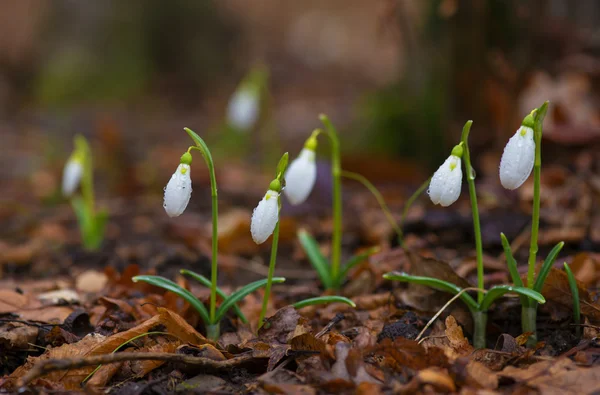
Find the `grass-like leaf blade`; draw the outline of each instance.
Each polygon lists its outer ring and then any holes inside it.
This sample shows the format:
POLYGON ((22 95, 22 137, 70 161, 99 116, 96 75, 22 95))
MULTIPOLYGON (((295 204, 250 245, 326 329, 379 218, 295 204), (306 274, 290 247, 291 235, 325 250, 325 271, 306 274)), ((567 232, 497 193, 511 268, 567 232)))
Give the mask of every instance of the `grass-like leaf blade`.
POLYGON ((501 239, 506 259, 507 266, 513 282, 515 286, 519 287, 523 287, 524 285, 521 278, 517 268, 517 263, 513 256, 509 242, 504 233, 501 233, 501 239))
POLYGON ((315 239, 305 230, 299 230, 297 234, 298 240, 305 251, 313 268, 317 271, 323 285, 327 289, 331 289, 334 285, 330 275, 330 266, 328 260, 324 257, 319 248, 319 246, 315 239))
POLYGON ((362 262, 370 256, 380 251, 380 247, 372 247, 363 252, 352 257, 343 265, 338 278, 334 280, 337 286, 340 286, 347 276, 349 271, 354 267, 362 262))
MULTIPOLYGON (((453 294, 455 295, 462 291, 462 288, 449 282, 430 277, 415 276, 402 272, 391 272, 383 275, 385 279, 418 284, 428 286, 435 289, 453 294)), ((463 293, 460 297, 471 311, 479 311, 479 306, 475 300, 467 293, 463 293)))
POLYGON ((541 267, 540 273, 538 275, 534 284, 533 289, 538 292, 542 292, 543 285, 548 275, 553 264, 564 245, 564 242, 559 242, 550 252, 541 267))
MULTIPOLYGON (((180 271, 181 274, 190 276, 192 278, 208 288, 212 287, 211 286, 211 281, 204 276, 195 272, 184 269, 180 271)), ((248 320, 237 305, 233 305, 233 309, 243 323, 248 323, 248 320)), ((228 295, 221 289, 218 286, 216 289, 216 293, 224 300, 228 298, 228 295)))
POLYGON ((545 298, 539 293, 529 288, 525 287, 518 287, 506 285, 502 285, 498 286, 495 286, 489 289, 486 293, 481 303, 480 307, 481 311, 487 311, 494 301, 505 294, 510 292, 515 293, 519 295, 527 297, 541 304, 545 303, 545 298))
POLYGON ((581 327, 578 325, 581 323, 580 302, 579 291, 578 287, 577 282, 569 266, 564 261, 564 267, 567 277, 572 296, 573 304, 573 313, 574 321, 577 326, 576 329, 577 335, 580 335, 581 327))
POLYGON ((345 297, 339 296, 335 296, 323 296, 305 299, 301 301, 294 303, 292 306, 297 309, 312 305, 324 304, 333 303, 344 303, 354 308, 356 307, 356 304, 351 300, 345 297))
POLYGON ((168 279, 161 276, 147 275, 139 275, 132 278, 133 282, 141 281, 167 290, 176 294, 185 300, 197 310, 206 325, 211 324, 208 311, 201 301, 189 291, 183 288, 176 283, 168 279))
MULTIPOLYGON (((223 302, 219 307, 216 313, 215 322, 219 322, 231 307, 239 301, 249 294, 266 285, 268 280, 266 279, 262 279, 246 285, 237 291, 233 293, 226 299, 223 302)), ((273 277, 272 280, 273 283, 283 283, 286 279, 282 277, 273 277)))

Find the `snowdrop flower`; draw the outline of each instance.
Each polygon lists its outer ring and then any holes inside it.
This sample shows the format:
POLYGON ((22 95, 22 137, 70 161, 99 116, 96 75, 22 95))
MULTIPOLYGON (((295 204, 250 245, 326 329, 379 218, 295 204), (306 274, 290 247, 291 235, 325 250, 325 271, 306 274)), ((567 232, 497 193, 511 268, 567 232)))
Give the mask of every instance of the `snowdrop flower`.
POLYGON ((502 186, 507 189, 513 190, 521 186, 530 175, 534 165, 535 157, 535 149, 534 132, 531 126, 525 126, 526 120, 524 123, 510 139, 505 148, 501 160, 499 173, 502 186))
POLYGON ((65 166, 63 171, 62 186, 62 192, 65 197, 70 197, 75 191, 79 185, 83 174, 83 166, 82 161, 77 156, 72 156, 67 162, 65 166))
POLYGON ((229 124, 239 130, 246 131, 251 129, 258 119, 260 103, 257 89, 250 87, 240 87, 232 96, 229 102, 227 112, 227 117, 229 124))
POLYGON ((461 189, 462 177, 461 160, 463 149, 459 144, 452 149, 452 153, 433 175, 429 186, 428 193, 433 204, 439 204, 445 208, 456 201, 460 195, 461 189))
POLYGON ((164 201, 163 206, 167 214, 171 217, 176 217, 182 214, 187 206, 191 196, 192 190, 190 174, 192 157, 190 153, 186 152, 181 158, 181 161, 177 169, 172 176, 164 190, 164 201))
POLYGON ((279 180, 274 180, 271 184, 269 189, 253 212, 251 220, 251 234, 253 239, 256 244, 260 244, 266 241, 273 232, 279 219, 279 199, 281 187, 279 180))
POLYGON ((285 194, 292 205, 297 205, 303 203, 307 198, 311 192, 314 186, 317 174, 315 158, 315 151, 317 143, 316 137, 314 134, 306 142, 298 157, 290 164, 285 174, 286 186, 284 190, 285 194))

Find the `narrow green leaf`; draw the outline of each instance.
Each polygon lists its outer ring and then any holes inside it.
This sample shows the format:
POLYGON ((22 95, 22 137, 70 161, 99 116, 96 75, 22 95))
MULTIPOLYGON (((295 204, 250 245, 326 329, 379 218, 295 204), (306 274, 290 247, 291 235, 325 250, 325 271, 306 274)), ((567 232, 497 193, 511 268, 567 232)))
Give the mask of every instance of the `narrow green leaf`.
MULTIPOLYGON (((435 278, 419 276, 413 276, 403 272, 391 272, 383 275, 385 279, 418 284, 428 286, 435 289, 450 293, 455 295, 461 292, 462 288, 454 284, 441 280, 435 278)), ((470 310, 473 312, 479 311, 479 307, 476 301, 467 293, 463 293, 460 297, 470 310)))
POLYGON ((343 265, 338 278, 334 280, 339 288, 347 276, 349 271, 354 267, 362 262, 370 256, 380 251, 380 247, 372 247, 363 252, 352 257, 343 265))
POLYGON ((554 263, 557 256, 563 247, 565 242, 559 242, 550 252, 542 265, 540 272, 537 277, 534 285, 533 289, 537 291, 537 292, 541 292, 544 283, 550 271, 550 270, 554 263))
MULTIPOLYGON (((212 285, 209 279, 202 275, 188 270, 184 269, 179 272, 184 275, 188 275, 208 288, 212 285)), ((233 309, 243 323, 248 323, 247 319, 240 309, 237 305, 233 305, 233 309)), ((228 298, 228 295, 221 289, 218 286, 216 289, 216 293, 224 300, 228 298)))
POLYGON ((292 306, 297 309, 312 305, 326 304, 331 303, 344 303, 354 308, 356 307, 356 304, 351 300, 345 297, 339 296, 321 296, 319 297, 310 298, 294 303, 292 306))
POLYGON ((573 306, 573 312, 574 322, 577 326, 576 329, 577 335, 580 335, 581 327, 578 325, 581 323, 580 302, 579 291, 578 287, 577 282, 569 266, 564 261, 564 268, 567 275, 569 286, 572 294, 573 306))
MULTIPOLYGON (((267 284, 267 279, 262 279, 264 280, 259 280, 252 283, 248 284, 237 291, 233 293, 226 299, 223 302, 219 307, 216 313, 216 322, 219 322, 231 307, 246 296, 267 284)), ((273 283, 283 283, 286 279, 282 277, 273 277, 272 280, 273 283)))
POLYGON ((518 287, 506 285, 499 286, 495 286, 488 290, 485 295, 480 306, 482 312, 487 311, 494 301, 507 293, 511 292, 523 296, 530 298, 541 304, 545 303, 545 298, 539 293, 531 289, 524 287, 518 287))
POLYGON ((277 166, 276 171, 276 177, 279 178, 284 173, 287 168, 289 159, 289 155, 286 151, 281 158, 277 166))
POLYGON ((167 290, 176 294, 185 300, 197 310, 206 325, 211 324, 208 311, 201 301, 189 291, 183 288, 174 282, 161 276, 145 275, 139 275, 132 278, 133 282, 141 281, 167 290))
POLYGON ((504 233, 501 233, 502 244, 504 251, 506 259, 507 266, 513 282, 515 286, 519 287, 523 287, 524 285, 518 271, 517 267, 517 263, 513 256, 509 243, 504 233))
POLYGON ((299 230, 297 234, 298 240, 305 251, 309 259, 309 261, 318 274, 324 287, 327 289, 333 288, 333 282, 330 275, 330 264, 320 251, 319 246, 315 239, 310 234, 304 230, 299 230))

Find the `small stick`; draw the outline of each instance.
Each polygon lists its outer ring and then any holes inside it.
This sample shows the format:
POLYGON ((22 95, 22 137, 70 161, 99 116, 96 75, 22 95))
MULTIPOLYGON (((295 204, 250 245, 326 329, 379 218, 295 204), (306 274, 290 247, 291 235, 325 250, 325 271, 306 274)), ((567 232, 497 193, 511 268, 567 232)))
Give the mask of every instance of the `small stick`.
POLYGON ((18 380, 17 385, 19 388, 25 386, 33 380, 53 371, 73 369, 89 366, 139 360, 156 360, 181 363, 191 366, 195 366, 217 370, 230 369, 243 363, 255 359, 252 354, 244 354, 234 358, 222 361, 218 361, 203 357, 197 357, 181 354, 154 352, 119 352, 121 353, 96 355, 83 358, 57 359, 52 359, 38 362, 28 373, 18 380))
POLYGON ((430 320, 419 334, 415 340, 420 344, 424 339, 420 340, 424 333, 447 307, 464 293, 468 291, 474 291, 487 292, 479 288, 473 287, 469 287, 463 289, 458 293, 451 298, 430 320))

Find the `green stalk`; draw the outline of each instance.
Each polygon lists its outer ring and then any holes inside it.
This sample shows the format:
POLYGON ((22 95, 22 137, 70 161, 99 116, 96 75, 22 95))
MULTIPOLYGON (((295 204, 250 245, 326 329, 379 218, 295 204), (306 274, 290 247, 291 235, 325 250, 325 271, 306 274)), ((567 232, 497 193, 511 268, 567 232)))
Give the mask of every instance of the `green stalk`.
POLYGON ((379 191, 367 178, 360 174, 348 171, 342 170, 340 174, 344 177, 352 179, 361 183, 368 189, 375 198, 379 204, 381 209, 386 217, 388 221, 394 230, 396 232, 399 244, 404 247, 403 236, 402 230, 397 222, 393 216, 382 195, 379 191))
MULTIPOLYGON (((331 265, 331 278, 336 280, 340 273, 341 255, 342 227, 342 207, 341 184, 341 163, 339 139, 335 128, 326 115, 322 114, 319 117, 326 128, 326 132, 329 137, 331 144, 332 167, 333 189, 333 216, 334 226, 332 240, 331 265)), ((335 281, 334 284, 339 284, 339 281, 335 281)))
POLYGON ((259 318, 258 328, 262 327, 266 312, 271 289, 272 281, 274 274, 275 267, 277 254, 279 234, 279 220, 274 228, 272 243, 270 260, 266 286, 265 287, 265 292, 261 312, 259 318))
POLYGON ((530 246, 530 251, 528 263, 527 286, 533 289, 535 278, 535 271, 536 257, 538 250, 538 243, 537 245, 539 228, 540 206, 541 173, 541 129, 539 134, 538 132, 536 122, 536 130, 534 130, 535 150, 534 175, 534 190, 533 203, 532 222, 530 246))
MULTIPOLYGON (((468 144, 468 138, 471 126, 473 122, 470 119, 464 126, 462 131, 461 142, 464 148, 463 157, 469 190, 472 212, 476 248, 477 262, 477 288, 484 289, 484 284, 483 273, 484 275, 482 244, 481 232, 477 198, 474 180, 475 180, 475 173, 471 166, 470 155, 468 144)), ((484 295, 482 292, 478 292, 478 303, 482 302, 484 295)), ((485 325, 483 325, 483 329, 485 332, 485 325)))
POLYGON ((188 128, 183 128, 196 143, 196 147, 191 147, 187 150, 195 149, 201 152, 207 166, 209 173, 211 190, 212 206, 212 252, 211 275, 210 302, 209 316, 211 325, 207 325, 207 332, 211 331, 215 332, 212 337, 208 334, 211 339, 218 338, 219 332, 218 322, 215 322, 216 312, 217 285, 218 259, 218 196, 216 179, 213 160, 210 151, 204 141, 194 132, 188 128), (210 327, 216 325, 216 329, 210 327))
POLYGON ((95 202, 93 180, 93 165, 91 151, 89 145, 84 137, 78 134, 76 137, 75 143, 77 151, 80 152, 80 156, 83 163, 83 173, 81 181, 81 191, 85 204, 86 209, 91 220, 93 218, 95 209, 95 202))
MULTIPOLYGON (((472 316, 474 321, 474 325, 473 344, 476 349, 481 349, 486 347, 486 336, 487 316, 487 312, 481 311, 472 311, 472 316)), ((480 292, 479 295, 483 295, 480 292)))

